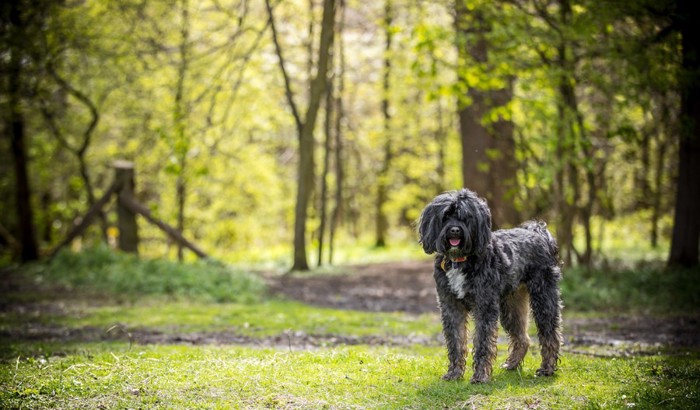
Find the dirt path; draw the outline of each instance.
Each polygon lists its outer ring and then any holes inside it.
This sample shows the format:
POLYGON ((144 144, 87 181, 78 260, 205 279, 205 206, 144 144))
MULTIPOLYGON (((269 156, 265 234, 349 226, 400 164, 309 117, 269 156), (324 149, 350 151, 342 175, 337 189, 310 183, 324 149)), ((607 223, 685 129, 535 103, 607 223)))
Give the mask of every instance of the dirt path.
POLYGON ((301 275, 293 276, 276 276, 264 275, 271 291, 275 294, 314 305, 344 309, 384 312, 392 312, 397 311, 417 314, 437 312, 436 293, 432 276, 432 262, 396 262, 390 263, 349 266, 346 274, 314 276, 301 275))
MULTIPOLYGON (((263 274, 272 294, 318 306, 378 312, 405 312, 411 314, 438 314, 431 262, 400 262, 379 264, 350 266, 341 274, 283 276, 263 274)), ((254 338, 229 331, 182 333, 146 328, 128 329, 117 327, 106 329, 93 327, 69 328, 44 324, 31 320, 19 326, 0 328, 0 341, 38 341, 53 342, 121 340, 137 344, 224 344, 287 348, 296 350, 330 346, 363 344, 370 345, 408 346, 415 344, 441 345, 441 335, 426 336, 371 336, 357 337, 342 335, 313 335, 293 330, 282 334, 264 338, 254 338)), ((700 349, 700 317, 693 315, 677 317, 619 316, 606 316, 594 318, 568 318, 565 313, 564 329, 566 350, 579 352, 581 348, 600 347, 610 355, 643 354, 662 348, 685 348, 700 349)), ((34 317, 56 312, 58 304, 49 301, 45 303, 12 303, 0 302, 0 313, 14 311, 34 317)), ((2 286, 3 291, 17 291, 15 286, 2 286)))
MULTIPOLYGON (((432 262, 399 262, 380 264, 350 266, 346 275, 302 276, 281 277, 266 276, 269 287, 278 295, 315 305, 335 308, 374 311, 398 311, 412 313, 437 313, 436 293, 432 276, 432 262)), ((614 347, 629 344, 642 346, 700 347, 700 317, 693 315, 677 317, 622 316, 617 315, 608 317, 566 319, 564 325, 565 343, 572 346, 587 345, 598 345, 614 347)))

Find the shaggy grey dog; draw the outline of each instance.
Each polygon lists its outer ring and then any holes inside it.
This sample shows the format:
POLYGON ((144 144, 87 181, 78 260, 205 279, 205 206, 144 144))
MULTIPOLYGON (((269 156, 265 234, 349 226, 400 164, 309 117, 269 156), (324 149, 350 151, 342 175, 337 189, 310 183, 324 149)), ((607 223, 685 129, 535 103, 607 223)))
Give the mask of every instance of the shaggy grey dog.
POLYGON ((512 371, 520 365, 529 347, 528 324, 528 304, 532 311, 537 327, 542 360, 536 376, 550 376, 556 370, 561 342, 561 304, 558 283, 561 277, 557 244, 543 222, 529 221, 516 228, 491 232, 491 214, 486 201, 467 189, 442 193, 424 208, 418 222, 420 243, 427 254, 436 253, 434 272, 443 329, 448 353, 449 369, 442 379, 449 380, 462 378, 465 371, 467 348, 466 320, 473 315, 475 326, 472 383, 484 383, 490 379, 497 350, 498 318, 510 339, 509 356, 502 367, 512 371))

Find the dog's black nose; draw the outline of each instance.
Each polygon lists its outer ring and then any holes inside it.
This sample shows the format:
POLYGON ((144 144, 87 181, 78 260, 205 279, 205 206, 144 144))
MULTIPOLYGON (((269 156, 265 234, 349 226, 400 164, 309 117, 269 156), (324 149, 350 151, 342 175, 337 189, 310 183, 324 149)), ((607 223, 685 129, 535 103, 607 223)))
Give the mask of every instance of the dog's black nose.
POLYGON ((461 236, 461 228, 457 227, 452 227, 450 228, 449 229, 449 234, 452 236, 461 236))

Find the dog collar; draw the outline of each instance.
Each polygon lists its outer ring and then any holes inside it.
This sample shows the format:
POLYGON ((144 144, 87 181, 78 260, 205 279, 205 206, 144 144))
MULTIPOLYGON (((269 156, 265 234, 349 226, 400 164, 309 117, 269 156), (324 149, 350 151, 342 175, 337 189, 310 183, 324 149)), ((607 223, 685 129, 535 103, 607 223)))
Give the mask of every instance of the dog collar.
POLYGON ((445 265, 448 260, 450 260, 451 263, 460 262, 465 262, 467 259, 467 257, 462 257, 453 259, 443 258, 443 259, 440 266, 441 266, 442 270, 446 272, 445 265))

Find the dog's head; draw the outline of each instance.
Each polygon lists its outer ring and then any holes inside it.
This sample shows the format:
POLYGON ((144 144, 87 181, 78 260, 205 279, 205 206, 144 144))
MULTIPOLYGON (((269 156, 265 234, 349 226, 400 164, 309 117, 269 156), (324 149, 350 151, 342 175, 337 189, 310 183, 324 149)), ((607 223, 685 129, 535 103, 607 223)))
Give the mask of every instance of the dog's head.
POLYGON ((467 189, 446 192, 438 196, 424 208, 418 221, 419 241, 426 253, 431 254, 437 252, 453 259, 483 254, 491 243, 491 214, 486 201, 467 189))

